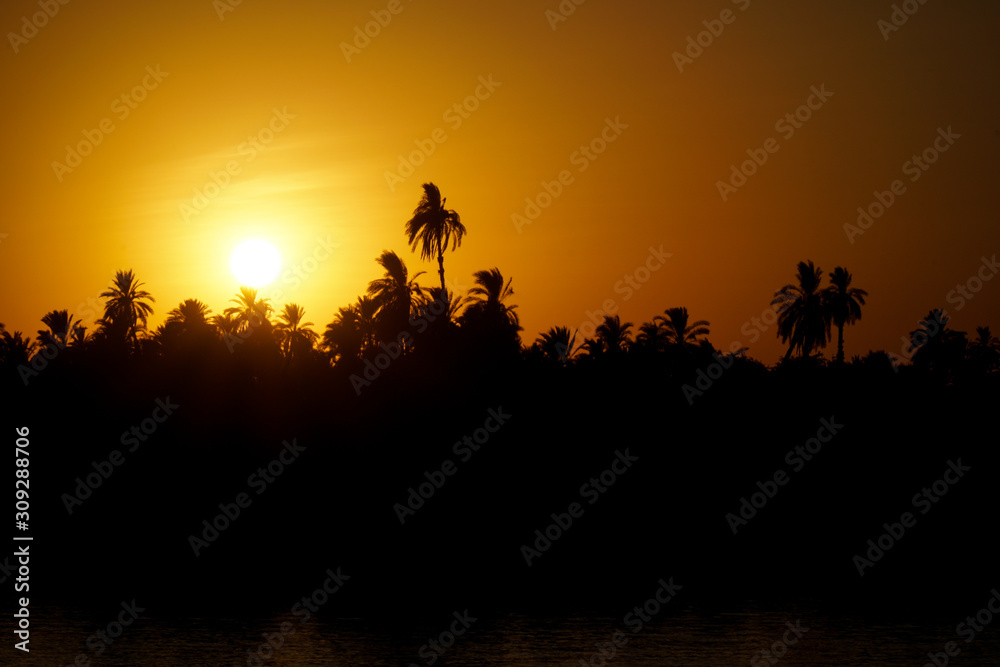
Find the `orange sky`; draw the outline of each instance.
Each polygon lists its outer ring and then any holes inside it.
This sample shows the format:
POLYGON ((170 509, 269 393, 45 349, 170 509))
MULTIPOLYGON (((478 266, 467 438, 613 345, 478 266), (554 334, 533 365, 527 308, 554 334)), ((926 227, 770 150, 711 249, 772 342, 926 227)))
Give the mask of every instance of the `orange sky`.
POLYGON ((958 330, 988 324, 1000 331, 1000 280, 988 281, 963 305, 948 292, 967 282, 1000 247, 995 191, 998 183, 1000 44, 994 37, 1000 6, 990 1, 925 2, 896 31, 888 31, 892 2, 795 3, 790 0, 683 2, 589 0, 563 18, 559 2, 423 0, 357 2, 180 0, 169 3, 99 2, 50 3, 9 0, 0 9, 7 44, 0 60, 4 91, 4 214, 0 222, 0 322, 34 335, 45 311, 66 308, 92 322, 94 301, 118 269, 132 267, 156 299, 153 327, 184 298, 199 298, 219 313, 239 288, 227 261, 234 245, 250 236, 271 239, 290 266, 311 267, 326 243, 336 247, 311 273, 287 274, 260 291, 277 306, 298 301, 319 330, 381 274, 373 259, 384 249, 395 249, 432 286, 437 266, 410 253, 402 232, 427 180, 437 184, 469 229, 465 242, 444 261, 449 283, 466 290, 475 271, 496 266, 511 277, 527 343, 552 325, 580 326, 608 299, 636 326, 671 306, 686 305, 694 319, 709 319, 715 347, 746 344, 755 357, 772 364, 783 351, 771 327, 755 341, 744 325, 767 308, 774 290, 792 280, 797 261, 810 258, 826 272, 844 264, 870 296, 862 321, 846 333, 847 356, 878 348, 899 352, 900 340, 931 307, 947 307, 958 330), (904 193, 852 244, 843 227, 898 178, 904 193), (517 227, 512 218, 565 170, 563 190, 530 224, 517 227), (768 159, 723 201, 718 185, 749 152, 768 159), (670 256, 631 296, 623 284, 660 245, 670 256), (924 172, 905 165, 949 128, 958 135, 924 172), (182 209, 232 165, 229 183, 195 215, 182 209), (70 171, 52 163, 67 163, 67 148, 89 137, 101 140, 70 171), (429 152, 407 178, 386 178, 420 144, 429 152), (354 31, 377 18, 386 23, 366 45, 354 31), (603 134, 612 140, 599 155, 578 152, 603 134), (778 121, 808 102, 798 128, 778 121), (678 57, 708 29, 700 38, 707 46, 678 57), (812 88, 833 94, 820 103, 812 88))

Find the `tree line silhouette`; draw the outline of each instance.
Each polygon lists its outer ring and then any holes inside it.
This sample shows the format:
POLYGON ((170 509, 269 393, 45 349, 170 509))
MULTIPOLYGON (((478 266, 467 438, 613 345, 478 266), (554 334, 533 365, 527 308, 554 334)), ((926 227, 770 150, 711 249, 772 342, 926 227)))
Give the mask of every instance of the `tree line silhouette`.
POLYGON ((46 312, 36 339, 3 330, 0 387, 11 414, 28 425, 45 454, 33 463, 32 491, 46 532, 48 585, 77 598, 134 594, 136 581, 167 607, 184 591, 207 604, 270 600, 287 608, 288 590, 312 586, 315 573, 340 564, 355 578, 339 604, 361 606, 392 598, 469 605, 470 597, 529 605, 611 596, 630 603, 660 576, 684 572, 696 590, 730 593, 790 580, 817 590, 869 593, 872 580, 910 591, 913 576, 996 580, 996 560, 984 558, 969 568, 967 553, 991 540, 977 509, 992 501, 992 488, 970 481, 933 511, 941 524, 905 538, 913 560, 882 565, 860 581, 850 558, 950 458, 962 456, 985 481, 997 464, 993 445, 973 434, 988 427, 998 390, 998 340, 983 326, 973 341, 949 327, 946 313, 935 309, 909 335, 913 361, 896 369, 885 351, 845 359, 844 331, 861 317, 868 298, 842 266, 825 277, 811 262, 801 262, 794 280, 774 292, 776 334, 788 351, 771 369, 741 351, 729 352, 725 371, 695 403, 682 390, 723 355, 709 342, 710 324, 676 305, 637 327, 617 316, 604 318, 587 338, 567 326, 554 326, 525 344, 511 279, 496 268, 477 271, 469 293, 453 294, 444 282, 445 254, 458 248, 466 229, 430 182, 404 230, 412 248, 438 264, 438 280, 429 288, 389 249, 375 259, 380 271, 354 303, 340 308, 320 332, 299 303, 278 306, 243 286, 220 313, 194 298, 178 303, 155 330, 148 325, 156 300, 132 271, 119 271, 102 297, 105 309, 92 332, 66 310, 46 312), (615 448, 639 458, 630 476, 605 496, 534 566, 526 568, 518 548, 607 463, 615 448), (724 519, 760 479, 771 479, 787 452, 815 432, 820 417, 846 425, 835 441, 735 538, 724 519), (276 481, 203 556, 193 557, 187 538, 247 486, 247 474, 267 465, 292 438, 305 447, 302 461, 276 481), (180 406, 70 517, 60 499, 107 460, 124 432, 147 419, 159 398, 180 406), (403 527, 392 508, 449 458, 459 469, 403 527), (488 409, 513 415, 469 463, 456 461, 452 445, 481 427, 488 409), (122 554, 113 581, 96 578, 109 554, 122 554), (829 360, 821 352, 836 339, 838 352, 829 360))
MULTIPOLYGON (((26 384, 50 363, 71 364, 83 354, 116 363, 132 358, 178 358, 227 349, 252 367, 252 376, 307 366, 339 368, 353 374, 388 346, 397 346, 401 355, 420 353, 476 358, 502 364, 521 360, 558 366, 667 359, 683 368, 707 364, 716 352, 708 340, 710 323, 704 320, 690 321, 686 307, 672 307, 640 326, 633 338, 633 322, 622 322, 619 316, 604 316, 593 336, 577 342, 578 332, 556 325, 523 346, 512 281, 495 268, 474 272, 474 285, 465 296, 453 294, 445 284, 444 252, 458 248, 467 231, 456 211, 449 209, 436 184, 425 183, 423 195, 404 230, 412 250, 425 260, 437 260, 440 286, 426 287, 417 282, 423 271, 411 275, 402 257, 387 249, 375 260, 383 272, 353 304, 339 308, 320 335, 299 303, 287 303, 279 312, 251 287, 241 287, 231 305, 216 315, 199 299, 189 298, 168 312, 165 322, 153 331, 147 327, 155 300, 131 270, 117 271, 109 289, 101 293, 105 310, 92 333, 66 310, 51 310, 40 319, 45 326, 33 340, 20 332, 8 332, 0 323, 0 363, 6 374, 15 373, 26 384)), ((845 267, 836 267, 823 288, 821 270, 810 261, 798 263, 795 281, 777 290, 771 303, 777 314, 777 335, 788 347, 778 366, 797 358, 815 363, 845 364, 844 329, 860 320, 868 292, 852 286, 852 275, 845 267), (836 328, 836 355, 828 362, 821 356, 836 328)), ((942 309, 932 309, 910 334, 906 353, 915 367, 952 382, 957 376, 993 374, 1000 366, 1000 342, 987 327, 978 327, 975 339, 948 328, 949 319, 942 309)), ((852 362, 886 366, 894 363, 886 352, 873 352, 852 362)))

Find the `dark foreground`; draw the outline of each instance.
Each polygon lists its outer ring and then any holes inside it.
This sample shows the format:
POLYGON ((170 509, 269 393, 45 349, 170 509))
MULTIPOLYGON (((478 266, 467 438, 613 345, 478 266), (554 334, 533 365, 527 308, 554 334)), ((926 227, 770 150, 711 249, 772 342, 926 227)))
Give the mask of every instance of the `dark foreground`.
MULTIPOLYGON (((967 645, 955 626, 984 607, 1000 581, 994 542, 997 383, 984 380, 949 385, 915 373, 881 368, 734 367, 690 405, 681 388, 687 378, 665 375, 654 365, 546 368, 461 366, 433 372, 405 359, 357 396, 345 376, 284 374, 270 382, 167 366, 55 377, 9 394, 4 425, 30 427, 32 498, 31 590, 32 642, 69 663, 80 651, 97 658, 86 637, 124 613, 123 601, 141 608, 107 664, 124 664, 144 653, 203 650, 230 665, 287 622, 300 630, 273 664, 432 664, 417 651, 465 610, 481 619, 439 664, 580 664, 620 632, 629 637, 627 664, 742 664, 783 636, 783 624, 800 618, 812 629, 784 664, 916 661, 956 640, 967 654, 1000 655, 988 638, 967 645)), ((997 632, 985 623, 982 639, 997 632)))

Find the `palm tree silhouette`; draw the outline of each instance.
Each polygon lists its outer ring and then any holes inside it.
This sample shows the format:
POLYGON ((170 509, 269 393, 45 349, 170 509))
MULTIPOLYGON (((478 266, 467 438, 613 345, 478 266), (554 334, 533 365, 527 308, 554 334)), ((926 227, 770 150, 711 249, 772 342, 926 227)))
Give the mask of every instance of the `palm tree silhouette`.
POLYGON ((405 231, 412 251, 420 244, 420 257, 425 260, 429 260, 436 256, 439 264, 439 273, 442 291, 446 289, 444 277, 444 252, 450 243, 453 251, 459 246, 466 231, 457 212, 445 208, 446 200, 442 198, 439 189, 432 183, 424 183, 423 187, 424 193, 410 220, 406 222, 405 231))
POLYGON ((327 325, 323 335, 321 344, 328 352, 332 361, 338 364, 345 361, 360 359, 363 339, 358 320, 358 313, 354 305, 346 307, 340 307, 333 320, 327 325))
POLYGON ((605 315, 603 321, 595 330, 597 343, 601 353, 617 356, 627 351, 631 343, 631 336, 630 329, 634 325, 630 322, 622 323, 618 314, 613 317, 605 315))
POLYGON ((82 347, 90 343, 93 337, 87 335, 87 327, 77 324, 73 329, 71 334, 70 345, 77 347, 82 347))
POLYGON ((385 249, 375 261, 385 269, 384 277, 369 282, 367 290, 368 295, 373 298, 379 307, 376 322, 380 330, 381 337, 385 340, 395 339, 399 334, 407 330, 410 315, 423 295, 423 289, 415 280, 426 272, 420 271, 410 279, 404 261, 394 252, 385 249))
POLYGON ((451 324, 457 323, 459 316, 459 312, 468 302, 468 297, 453 296, 449 290, 436 287, 426 288, 416 307, 416 316, 428 318, 434 317, 434 322, 441 320, 451 324))
POLYGON ((475 284, 470 290, 467 299, 468 306, 463 317, 481 314, 494 323, 505 324, 515 331, 520 331, 519 318, 515 310, 517 305, 505 305, 505 301, 515 294, 511 286, 512 278, 508 279, 505 285, 500 269, 494 268, 475 272, 474 277, 475 284))
POLYGON ((658 316, 653 321, 663 325, 666 344, 681 347, 696 346, 700 343, 698 336, 709 334, 709 321, 701 320, 688 324, 689 316, 686 307, 676 307, 665 310, 666 317, 658 316))
POLYGON ((981 372, 990 373, 1000 368, 1000 339, 992 335, 990 327, 976 327, 977 336, 971 342, 969 346, 969 358, 981 372))
POLYGON ((238 323, 236 328, 240 332, 244 332, 270 324, 269 316, 273 311, 268 299, 257 299, 257 289, 245 286, 241 286, 237 297, 229 301, 238 305, 226 308, 224 314, 234 317, 238 323))
POLYGON ((216 315, 211 318, 211 323, 224 337, 229 336, 233 336, 238 332, 240 325, 239 319, 233 313, 225 313, 216 315))
POLYGON ((354 306, 355 311, 357 314, 357 323, 358 329, 361 334, 363 352, 369 352, 375 350, 378 341, 377 320, 377 314, 379 305, 373 298, 366 296, 359 296, 354 306))
POLYGON ((322 338, 322 347, 328 351, 332 360, 336 363, 349 360, 358 360, 375 349, 377 339, 375 322, 379 304, 372 298, 361 295, 353 305, 339 308, 332 321, 327 325, 322 338))
POLYGON ((564 366, 570 363, 580 347, 574 347, 577 332, 571 332, 567 327, 557 326, 542 334, 538 337, 535 343, 545 357, 564 366))
POLYGON ((579 348, 586 353, 585 359, 589 360, 601 358, 604 354, 604 348, 602 342, 595 338, 585 338, 585 339, 579 348))
POLYGON ((775 293, 771 306, 777 305, 778 319, 777 333, 783 343, 788 342, 789 348, 782 360, 788 359, 797 348, 802 356, 809 356, 816 347, 825 347, 829 331, 829 322, 820 285, 822 273, 820 268, 814 266, 812 261, 798 263, 797 284, 787 284, 775 293))
POLYGON ((0 322, 0 365, 5 366, 11 369, 27 365, 34 350, 35 346, 28 336, 24 336, 20 331, 8 332, 0 322))
POLYGON ((651 354, 662 352, 665 348, 667 344, 666 334, 663 325, 662 327, 655 317, 654 320, 649 322, 644 322, 639 328, 632 349, 636 352, 651 354))
POLYGON ((834 271, 829 274, 830 284, 823 292, 823 297, 827 313, 827 327, 832 322, 837 328, 838 334, 836 362, 844 363, 843 331, 845 324, 852 324, 861 319, 861 306, 865 305, 865 299, 868 295, 865 290, 849 287, 853 276, 843 267, 836 267, 834 271))
POLYGON ((282 351, 286 359, 286 366, 294 356, 300 356, 309 351, 319 336, 310 327, 314 326, 312 322, 303 322, 305 309, 294 303, 287 304, 278 317, 279 321, 275 328, 282 351))
POLYGON ((183 326, 184 330, 192 330, 201 329, 209 325, 208 315, 212 312, 207 305, 197 299, 186 299, 177 307, 169 311, 165 324, 177 323, 183 326))
POLYGON ((47 326, 49 330, 39 330, 36 339, 42 346, 55 350, 65 349, 73 339, 73 333, 79 325, 81 320, 73 321, 73 316, 69 314, 67 310, 52 310, 40 319, 47 326))
POLYGON ((97 322, 105 336, 125 343, 135 349, 138 345, 138 333, 146 328, 147 318, 153 311, 152 306, 145 301, 156 302, 147 291, 139 289, 145 284, 138 282, 132 270, 117 271, 111 288, 101 293, 100 297, 106 299, 104 317, 97 322))
POLYGON ((927 368, 930 372, 946 374, 956 369, 964 358, 967 345, 966 333, 946 328, 950 320, 942 309, 932 309, 919 323, 919 328, 909 333, 910 343, 908 351, 915 366, 927 368))

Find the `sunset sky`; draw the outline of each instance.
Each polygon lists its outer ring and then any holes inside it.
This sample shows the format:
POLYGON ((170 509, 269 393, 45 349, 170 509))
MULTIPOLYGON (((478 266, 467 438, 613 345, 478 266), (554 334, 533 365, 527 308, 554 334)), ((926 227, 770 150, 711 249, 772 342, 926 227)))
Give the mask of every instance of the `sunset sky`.
POLYGON ((462 293, 472 285, 472 272, 497 266, 512 281, 526 344, 555 324, 579 329, 608 299, 635 328, 670 306, 687 306, 693 319, 710 320, 712 344, 726 351, 736 342, 767 364, 784 352, 771 326, 757 339, 745 325, 768 309, 774 290, 793 280, 797 262, 811 258, 826 274, 841 264, 870 295, 862 321, 846 332, 847 357, 876 348, 899 353, 901 340, 932 307, 947 307, 955 328, 973 333, 978 324, 1000 331, 1000 280, 986 280, 970 300, 949 293, 975 276, 993 277, 989 259, 1000 252, 996 196, 1000 173, 1000 4, 986 0, 907 2, 892 25, 892 2, 588 0, 564 17, 557 1, 460 2, 456 0, 291 1, 57 2, 9 0, 0 9, 6 51, 0 57, 4 94, 3 216, 0 220, 0 322, 34 336, 46 311, 66 308, 92 326, 99 296, 118 269, 132 268, 156 299, 152 328, 185 298, 198 298, 219 314, 239 289, 228 263, 233 247, 250 237, 270 240, 283 256, 282 275, 260 291, 277 308, 299 302, 318 332, 382 273, 374 260, 384 248, 398 251, 425 286, 436 284, 436 265, 410 252, 403 230, 428 180, 438 185, 469 231, 461 247, 445 257, 446 279, 462 293), (896 180, 900 195, 860 236, 844 230, 896 180), (526 210, 564 170, 562 191, 526 225, 515 222, 526 210), (635 290, 625 284, 660 246, 670 257, 635 290), (751 154, 768 158, 734 191, 719 188, 751 154), (400 160, 413 154, 421 164, 400 176, 400 160), (929 148, 934 164, 906 164, 929 148))

